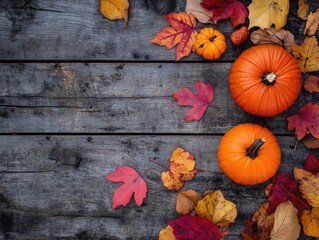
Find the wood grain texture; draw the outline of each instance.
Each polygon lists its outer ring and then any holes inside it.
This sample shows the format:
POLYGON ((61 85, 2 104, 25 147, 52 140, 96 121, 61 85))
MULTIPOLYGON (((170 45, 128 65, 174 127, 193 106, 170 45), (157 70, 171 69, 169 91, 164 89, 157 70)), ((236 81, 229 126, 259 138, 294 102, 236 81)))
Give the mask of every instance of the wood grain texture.
MULTIPOLYGON (((162 14, 185 11, 185 1, 178 0, 164 1, 149 0, 135 1, 130 2, 128 25, 124 29, 124 21, 110 21, 102 17, 99 11, 99 1, 91 0, 87 1, 75 0, 56 1, 44 0, 21 0, 17 1, 5 0, 0 3, 0 60, 45 60, 49 59, 90 60, 114 60, 118 61, 127 60, 133 60, 146 61, 151 60, 175 61, 175 49, 168 51, 164 48, 150 43, 155 34, 168 25, 162 14)), ((230 20, 222 20, 216 25, 206 25, 219 29, 227 38, 227 50, 220 60, 235 60, 243 50, 252 45, 249 39, 242 46, 234 46, 228 38, 233 30, 230 20)), ((297 17, 297 1, 292 1, 287 28, 297 36, 297 42, 302 41, 305 22, 297 17)), ((193 52, 186 60, 204 60, 193 52)), ((312 8, 316 9, 319 5, 318 1, 312 1, 312 8)), ((245 0, 244 3, 247 7, 251 1, 245 0)))
MULTIPOLYGON (((191 188, 199 192, 220 189, 226 197, 237 205, 239 215, 236 221, 230 228, 230 235, 225 239, 241 239, 240 234, 244 227, 244 219, 251 215, 265 201, 264 190, 267 183, 254 186, 241 186, 232 182, 221 173, 216 158, 217 146, 221 136, 200 136, 196 137, 182 136, 140 136, 136 135, 128 136, 84 136, 0 136, 0 210, 2 227, 0 233, 6 239, 157 239, 158 231, 165 226, 168 221, 178 216, 175 210, 175 192, 166 190, 161 183, 160 175, 165 169, 150 162, 149 158, 157 158, 159 162, 167 166, 172 151, 179 146, 192 153, 197 161, 196 166, 200 171, 194 179, 186 183, 183 190, 191 188), (141 207, 137 207, 132 200, 128 206, 112 210, 112 192, 120 185, 103 180, 105 176, 119 166, 124 164, 133 167, 140 173, 146 172, 144 177, 148 185, 148 192, 146 200, 141 207), (77 166, 64 165, 61 161, 61 156, 66 150, 82 158, 81 163, 77 166), (150 168, 155 168, 151 171, 146 171, 150 168)), ((294 137, 277 137, 282 151, 282 160, 279 170, 291 175, 294 166, 302 166, 304 160, 308 154, 307 150, 300 144, 295 153, 290 145, 295 141, 294 137)))
POLYGON ((2 88, 0 90, 0 131, 4 133, 35 132, 84 133, 163 133, 222 134, 234 125, 245 122, 255 122, 267 127, 276 134, 294 134, 287 129, 287 117, 296 113, 305 102, 318 101, 318 96, 303 90, 300 97, 294 105, 285 112, 273 118, 264 118, 251 115, 246 113, 237 106, 230 94, 228 87, 228 75, 231 63, 183 63, 179 64, 167 63, 96 63, 92 64, 72 63, 46 63, 22 63, 18 64, 0 64, 2 88), (215 98, 212 104, 218 108, 212 106, 208 108, 201 121, 188 123, 183 120, 190 107, 180 107, 171 95, 173 91, 181 90, 184 86, 194 90, 194 80, 199 80, 211 83, 215 90, 215 98))

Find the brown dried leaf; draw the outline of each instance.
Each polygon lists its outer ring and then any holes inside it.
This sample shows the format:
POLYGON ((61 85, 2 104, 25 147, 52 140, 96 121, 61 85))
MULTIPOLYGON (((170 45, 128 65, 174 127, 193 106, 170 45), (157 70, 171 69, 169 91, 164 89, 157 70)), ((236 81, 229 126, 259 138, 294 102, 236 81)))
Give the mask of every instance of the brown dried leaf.
POLYGON ((274 224, 274 214, 270 214, 270 216, 266 211, 269 205, 268 201, 267 203, 266 201, 255 213, 252 220, 257 221, 258 231, 259 240, 260 239, 268 239, 273 228, 274 224))
POLYGON ((319 7, 314 14, 312 12, 308 15, 306 25, 304 30, 304 34, 307 34, 309 36, 313 36, 316 32, 318 28, 319 24, 319 7))
POLYGON ((304 87, 306 90, 312 93, 315 92, 319 92, 319 77, 315 76, 316 75, 312 75, 310 76, 305 80, 304 87))
POLYGON ((201 4, 203 0, 187 0, 185 9, 187 13, 190 13, 194 15, 194 16, 199 22, 204 23, 213 23, 211 20, 213 14, 212 13, 212 12, 205 9, 201 6, 201 4))
POLYGON ((175 237, 173 232, 173 228, 171 226, 167 225, 166 228, 162 229, 159 233, 159 237, 158 240, 175 240, 175 237))
POLYGON ((299 18, 304 19, 302 20, 307 20, 307 17, 309 13, 310 3, 306 0, 298 0, 298 11, 297 13, 299 18))
POLYGON ((315 138, 313 135, 309 134, 308 134, 303 138, 303 142, 305 146, 309 149, 314 149, 319 148, 319 138, 315 138))
POLYGON ((251 37, 250 38, 253 43, 257 45, 263 44, 270 43, 278 44, 284 47, 285 47, 290 53, 292 44, 295 42, 294 35, 290 32, 281 28, 279 31, 274 30, 276 29, 272 27, 263 30, 261 29, 255 31, 251 33, 251 37))
POLYGON ((185 191, 181 192, 178 192, 176 196, 176 211, 180 214, 186 215, 192 212, 200 199, 201 199, 201 195, 195 191, 190 189, 190 190, 185 191))

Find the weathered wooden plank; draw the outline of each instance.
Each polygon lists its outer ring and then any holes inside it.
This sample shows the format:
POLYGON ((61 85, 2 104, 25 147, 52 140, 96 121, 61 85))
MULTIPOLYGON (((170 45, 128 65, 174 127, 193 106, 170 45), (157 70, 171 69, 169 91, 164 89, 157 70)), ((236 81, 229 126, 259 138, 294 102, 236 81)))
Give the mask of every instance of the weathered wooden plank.
MULTIPOLYGON (((265 200, 264 189, 267 183, 254 186, 241 186, 232 182, 221 173, 216 158, 217 146, 221 136, 141 136, 137 135, 127 136, 98 136, 94 135, 84 136, 44 136, 0 136, 0 220, 1 226, 0 235, 6 239, 84 239, 129 239, 157 239, 158 231, 165 226, 166 222, 176 217, 175 206, 175 193, 164 188, 160 179, 160 174, 165 169, 148 161, 149 158, 157 158, 159 162, 168 165, 168 160, 174 148, 179 146, 193 153, 200 171, 194 179, 186 183, 183 190, 192 189, 202 192, 209 189, 221 189, 226 197, 237 204, 239 215, 236 222, 230 228, 230 236, 225 239, 240 239, 240 233, 244 227, 244 220, 254 212, 265 200), (149 191, 146 199, 142 206, 137 208, 132 201, 128 206, 112 210, 112 191, 119 185, 104 181, 104 176, 119 166, 124 164, 133 167, 143 175, 148 184, 149 191), (65 165, 66 156, 74 154, 82 159, 78 166, 65 165), (147 170, 154 167, 152 171, 147 170)), ((294 137, 278 137, 282 152, 282 162, 279 170, 291 175, 294 166, 302 166, 304 160, 309 153, 301 144, 293 152, 294 137)))
POLYGON ((303 91, 299 100, 287 111, 273 118, 265 118, 253 116, 242 111, 236 104, 230 95, 228 88, 228 75, 231 63, 183 63, 179 64, 135 63, 120 64, 116 63, 102 64, 62 63, 56 64, 22 63, 20 64, 0 64, 0 79, 1 84, 0 95, 0 131, 5 133, 28 132, 55 132, 124 133, 223 133, 236 124, 244 122, 254 122, 259 123, 271 129, 275 134, 293 134, 287 130, 287 116, 293 115, 306 102, 318 100, 316 95, 303 91), (217 109, 210 105, 201 121, 188 123, 183 120, 190 107, 179 107, 171 95, 173 91, 177 91, 185 87, 194 88, 193 80, 201 80, 212 84, 215 89, 215 98, 212 104, 218 107, 217 109))
MULTIPOLYGON (((124 29, 124 21, 113 22, 103 18, 99 12, 99 1, 92 0, 83 2, 79 0, 75 1, 67 0, 54 1, 46 0, 35 0, 31 1, 23 0, 15 1, 5 0, 0 3, 0 59, 7 60, 19 59, 36 60, 57 59, 90 60, 175 60, 175 49, 168 51, 164 48, 150 43, 155 34, 168 25, 162 15, 166 13, 185 11, 185 1, 167 0, 158 1, 154 0, 130 1, 129 16, 129 24, 124 29)), ((235 60, 241 52, 252 44, 249 39, 242 46, 234 46, 228 38, 233 30, 230 20, 222 20, 216 25, 204 25, 215 27, 225 34, 228 48, 221 60, 235 60)), ((297 0, 293 0, 291 4, 291 11, 286 29, 291 30, 296 36, 298 41, 302 40, 305 23, 296 16, 297 8, 297 0)), ((193 53, 184 60, 201 60, 202 58, 193 53)), ((315 9, 319 5, 317 1, 312 1, 312 8, 315 9)), ((244 3, 247 7, 251 1, 245 0, 244 3)))

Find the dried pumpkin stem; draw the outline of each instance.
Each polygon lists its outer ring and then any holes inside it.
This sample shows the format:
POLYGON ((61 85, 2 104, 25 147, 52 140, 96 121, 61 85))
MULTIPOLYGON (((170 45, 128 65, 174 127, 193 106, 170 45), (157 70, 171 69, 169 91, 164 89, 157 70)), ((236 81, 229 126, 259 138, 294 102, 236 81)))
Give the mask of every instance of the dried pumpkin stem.
POLYGON ((264 84, 269 85, 273 85, 276 81, 276 79, 277 75, 273 72, 269 73, 267 72, 266 71, 262 77, 262 80, 261 80, 264 84))
POLYGON ((248 156, 253 159, 257 156, 258 152, 258 151, 260 148, 266 141, 264 138, 260 138, 262 139, 258 139, 247 149, 246 150, 246 156, 248 156))
POLYGON ((215 36, 214 34, 210 39, 209 37, 209 41, 212 42, 213 42, 215 38, 217 38, 216 34, 215 36))

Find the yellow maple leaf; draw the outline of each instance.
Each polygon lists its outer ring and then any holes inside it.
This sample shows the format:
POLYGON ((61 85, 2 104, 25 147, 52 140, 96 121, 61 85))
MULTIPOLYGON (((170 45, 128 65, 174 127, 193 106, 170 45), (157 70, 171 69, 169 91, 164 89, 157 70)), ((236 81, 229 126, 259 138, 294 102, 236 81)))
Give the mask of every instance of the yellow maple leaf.
POLYGON ((167 225, 167 227, 163 229, 159 232, 159 236, 158 240, 175 240, 175 235, 173 233, 173 228, 171 226, 167 225))
POLYGON ((125 25, 127 24, 128 20, 128 12, 129 4, 128 0, 100 0, 100 11, 102 15, 106 18, 110 20, 123 19, 125 20, 125 25))
POLYGON ((310 3, 305 0, 298 0, 298 12, 297 10, 298 17, 304 20, 307 20, 307 15, 308 17, 310 7, 310 3))
POLYGON ((195 191, 191 189, 189 190, 177 193, 176 198, 176 211, 180 214, 186 215, 193 211, 198 202, 201 198, 201 195, 195 191))
POLYGON ((313 237, 319 237, 319 208, 317 207, 311 209, 311 211, 307 210, 304 210, 302 213, 301 218, 301 222, 303 227, 303 231, 305 235, 313 237))
POLYGON ((207 195, 201 200, 198 203, 195 209, 197 215, 207 219, 214 223, 215 224, 221 227, 227 227, 229 224, 234 222, 236 217, 237 217, 237 212, 236 205, 232 202, 225 199, 221 191, 217 190, 207 195))
POLYGON ((294 167, 294 176, 296 180, 300 185, 299 187, 302 194, 304 198, 308 201, 311 206, 315 207, 319 207, 319 174, 316 175, 303 169, 294 167))
POLYGON ((297 45, 295 42, 292 46, 292 53, 297 60, 300 68, 303 73, 308 72, 318 71, 319 69, 319 48, 317 40, 315 36, 311 36, 313 37, 306 37, 304 41, 301 45, 297 45))
POLYGON ((248 7, 249 11, 249 15, 248 17, 250 21, 249 25, 249 29, 255 26, 262 28, 260 29, 270 28, 272 24, 276 24, 275 25, 276 32, 277 31, 282 28, 286 23, 289 10, 289 0, 252 0, 252 3, 248 7))
POLYGON ((308 15, 306 25, 304 30, 304 34, 307 34, 309 36, 313 36, 316 32, 318 30, 319 24, 319 7, 314 14, 312 12, 308 15))

